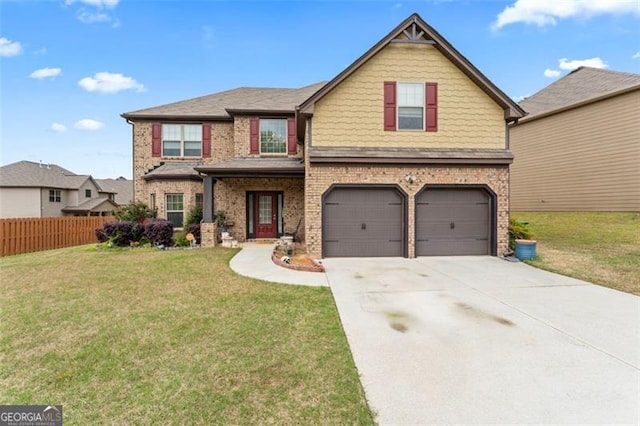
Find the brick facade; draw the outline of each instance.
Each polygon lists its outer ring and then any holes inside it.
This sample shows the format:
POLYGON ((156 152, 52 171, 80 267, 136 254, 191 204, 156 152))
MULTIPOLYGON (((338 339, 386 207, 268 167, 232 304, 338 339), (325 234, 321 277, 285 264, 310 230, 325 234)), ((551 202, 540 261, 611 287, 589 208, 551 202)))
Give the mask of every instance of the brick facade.
POLYGON ((305 230, 307 251, 311 256, 319 258, 322 254, 322 196, 332 184, 395 184, 408 194, 408 224, 408 254, 411 258, 415 257, 415 196, 426 184, 446 184, 457 185, 464 184, 485 184, 497 195, 497 251, 499 255, 505 252, 508 246, 509 196, 508 166, 498 167, 462 167, 384 166, 350 165, 340 166, 310 166, 307 160, 305 184, 306 201, 305 214, 305 230), (415 183, 408 183, 404 178, 408 173, 417 177, 415 183))

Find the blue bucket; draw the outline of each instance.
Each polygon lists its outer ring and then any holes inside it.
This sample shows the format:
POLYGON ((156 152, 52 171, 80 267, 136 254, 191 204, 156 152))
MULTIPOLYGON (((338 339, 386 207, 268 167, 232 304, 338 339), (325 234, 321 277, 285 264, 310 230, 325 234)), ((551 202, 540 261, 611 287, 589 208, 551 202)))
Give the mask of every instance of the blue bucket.
POLYGON ((525 240, 519 239, 516 240, 515 255, 519 260, 528 260, 532 259, 536 257, 536 241, 530 240, 525 240))

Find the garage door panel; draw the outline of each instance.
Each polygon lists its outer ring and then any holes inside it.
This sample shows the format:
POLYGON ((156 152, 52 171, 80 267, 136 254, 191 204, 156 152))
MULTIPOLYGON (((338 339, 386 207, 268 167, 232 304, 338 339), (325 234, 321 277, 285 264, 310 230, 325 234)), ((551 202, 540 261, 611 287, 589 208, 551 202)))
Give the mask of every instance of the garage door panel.
POLYGON ((481 189, 473 188, 466 189, 454 188, 434 188, 423 191, 416 199, 416 255, 481 255, 490 253, 490 207, 488 194, 481 189))
POLYGON ((402 256, 404 252, 403 224, 404 216, 404 209, 403 196, 396 190, 392 188, 357 188, 335 188, 326 196, 323 206, 323 244, 325 257, 338 256, 342 257, 357 256, 367 257, 380 256, 402 256))

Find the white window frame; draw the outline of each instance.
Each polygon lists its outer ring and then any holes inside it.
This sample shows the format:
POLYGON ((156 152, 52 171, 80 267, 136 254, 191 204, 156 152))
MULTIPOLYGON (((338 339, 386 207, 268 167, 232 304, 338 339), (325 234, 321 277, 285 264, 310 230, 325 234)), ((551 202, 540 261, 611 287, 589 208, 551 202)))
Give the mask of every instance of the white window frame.
POLYGON ((163 157, 171 157, 194 158, 202 158, 203 145, 202 136, 202 124, 192 123, 179 124, 177 123, 162 123, 161 134, 161 148, 163 157), (180 140, 178 141, 180 145, 180 151, 179 155, 165 155, 165 135, 165 129, 169 126, 180 126, 180 140), (188 126, 199 127, 198 135, 199 135, 200 150, 200 154, 195 156, 191 156, 185 155, 185 146, 186 142, 196 142, 192 141, 185 140, 185 127, 188 126))
POLYGON ((396 105, 396 129, 400 131, 424 131, 425 129, 426 112, 425 89, 425 82, 414 82, 408 81, 406 82, 397 82, 396 105), (418 129, 414 128, 402 128, 400 125, 400 108, 422 108, 422 119, 421 128, 418 129), (405 105, 401 104, 400 99, 400 87, 403 85, 411 85, 420 86, 422 91, 421 101, 421 105, 405 105))
MULTIPOLYGON (((181 229, 184 225, 184 221, 185 217, 184 212, 184 193, 166 193, 165 196, 165 215, 166 219, 170 221, 169 218, 169 213, 180 213, 182 216, 181 226, 173 226, 177 229, 181 229), (169 197, 173 197, 176 196, 180 196, 181 198, 182 209, 178 210, 169 208, 170 206, 169 197)), ((175 203, 173 200, 171 204, 175 203)))
POLYGON ((261 155, 276 156, 286 156, 288 153, 288 134, 287 119, 273 118, 261 118, 259 121, 259 149, 261 155), (275 121, 284 123, 284 144, 283 142, 284 150, 281 152, 264 152, 262 147, 263 143, 262 138, 262 126, 264 121, 275 121))

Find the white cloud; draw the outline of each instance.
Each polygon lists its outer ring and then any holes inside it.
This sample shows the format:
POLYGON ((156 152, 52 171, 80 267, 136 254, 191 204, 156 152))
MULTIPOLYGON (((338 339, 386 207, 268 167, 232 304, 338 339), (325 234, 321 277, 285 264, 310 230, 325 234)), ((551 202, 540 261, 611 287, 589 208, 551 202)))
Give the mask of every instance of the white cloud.
POLYGON ((79 86, 85 90, 91 92, 112 93, 116 93, 123 90, 134 90, 138 92, 141 92, 146 90, 144 86, 131 77, 127 77, 120 73, 98 72, 92 77, 85 77, 78 82, 79 86))
POLYGON ((49 78, 53 78, 61 74, 61 68, 43 68, 37 70, 33 72, 29 75, 30 78, 39 79, 49 78))
POLYGON ((74 125, 75 128, 85 130, 98 130, 104 127, 104 123, 91 119, 82 119, 77 122, 74 125))
POLYGON ((99 12, 90 12, 84 9, 79 9, 76 15, 77 19, 81 22, 87 24, 102 22, 111 22, 111 17, 105 13, 99 12))
POLYGON ((516 102, 519 102, 525 99, 531 95, 529 94, 525 94, 527 95, 517 96, 512 99, 516 102))
POLYGON ((120 0, 66 0, 65 3, 66 5, 70 5, 74 3, 81 3, 92 6, 102 9, 103 8, 113 8, 117 6, 120 0))
POLYGON ((41 47, 43 48, 33 51, 34 56, 35 55, 42 55, 47 53, 47 48, 45 47, 41 47))
POLYGON ((53 123, 50 128, 54 131, 60 133, 66 132, 67 130, 66 126, 62 124, 58 123, 53 123))
POLYGON ((582 66, 597 68, 608 68, 608 66, 602 59, 598 57, 588 59, 580 60, 568 60, 567 58, 563 58, 559 60, 559 68, 565 70, 573 70, 582 66))
POLYGON ((6 38, 2 37, 0 40, 0 56, 9 57, 16 56, 22 53, 22 47, 20 43, 12 41, 6 38))
POLYGON ((554 78, 558 77, 561 73, 562 72, 558 70, 554 70, 547 68, 544 72, 544 76, 548 78, 554 78))
POLYGON ((640 59, 640 51, 639 51, 635 53, 632 57, 634 59, 640 59))
POLYGON ((640 15, 640 3, 636 0, 516 0, 514 4, 506 7, 497 17, 491 28, 495 31, 500 29, 507 25, 518 23, 532 24, 541 27, 557 24, 558 20, 576 17, 588 18, 599 15, 610 14, 623 14, 630 13, 640 15))

